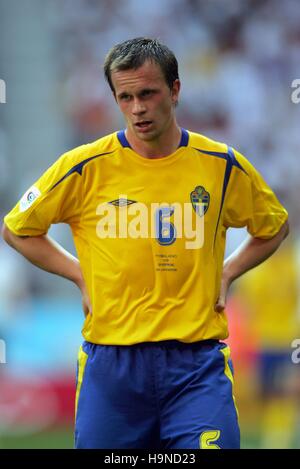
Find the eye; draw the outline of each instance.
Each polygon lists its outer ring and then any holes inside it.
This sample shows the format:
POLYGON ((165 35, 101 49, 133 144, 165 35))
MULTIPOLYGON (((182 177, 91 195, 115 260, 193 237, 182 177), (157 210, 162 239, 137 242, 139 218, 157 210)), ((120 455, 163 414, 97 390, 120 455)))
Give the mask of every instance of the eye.
POLYGON ((143 98, 144 97, 151 95, 153 92, 152 90, 143 90, 141 94, 143 98))
POLYGON ((120 100, 125 101, 129 101, 130 99, 130 95, 127 94, 123 94, 120 96, 120 100))

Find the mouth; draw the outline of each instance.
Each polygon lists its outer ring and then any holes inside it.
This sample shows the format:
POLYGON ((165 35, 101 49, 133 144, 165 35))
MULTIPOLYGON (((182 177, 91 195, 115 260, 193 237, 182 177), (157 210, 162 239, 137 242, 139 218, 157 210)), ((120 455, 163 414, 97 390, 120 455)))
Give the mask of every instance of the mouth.
POLYGON ((149 120, 143 120, 145 121, 140 121, 134 124, 136 128, 137 128, 141 131, 148 131, 151 126, 153 122, 149 120))

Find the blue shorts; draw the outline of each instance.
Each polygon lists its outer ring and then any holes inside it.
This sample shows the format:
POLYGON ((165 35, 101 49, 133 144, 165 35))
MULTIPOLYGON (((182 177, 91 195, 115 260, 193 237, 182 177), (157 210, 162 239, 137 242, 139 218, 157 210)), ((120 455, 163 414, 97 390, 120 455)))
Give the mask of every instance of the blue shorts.
POLYGON ((210 340, 188 344, 173 340, 160 342, 144 343, 128 346, 97 345, 85 341, 79 351, 77 377, 75 442, 75 448, 134 449, 166 449, 239 448, 240 436, 237 413, 232 391, 232 367, 227 344, 214 340, 210 340))

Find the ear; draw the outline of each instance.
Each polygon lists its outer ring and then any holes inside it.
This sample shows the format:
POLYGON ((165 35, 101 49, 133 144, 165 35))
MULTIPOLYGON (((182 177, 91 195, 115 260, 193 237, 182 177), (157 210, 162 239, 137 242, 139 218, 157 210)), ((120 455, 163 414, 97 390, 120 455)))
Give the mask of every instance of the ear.
POLYGON ((181 83, 179 79, 177 79, 173 82, 173 86, 171 91, 171 95, 173 103, 174 104, 176 105, 178 102, 180 89, 181 87, 181 83))

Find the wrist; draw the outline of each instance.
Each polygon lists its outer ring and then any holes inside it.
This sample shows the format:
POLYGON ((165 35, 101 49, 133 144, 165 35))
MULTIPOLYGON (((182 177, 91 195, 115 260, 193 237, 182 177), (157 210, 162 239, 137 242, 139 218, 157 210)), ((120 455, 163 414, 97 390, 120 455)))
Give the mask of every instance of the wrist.
POLYGON ((231 268, 230 270, 230 266, 225 264, 223 270, 222 276, 223 280, 224 281, 229 285, 234 281, 236 277, 233 272, 231 268))
POLYGON ((75 265, 75 268, 73 274, 73 278, 71 278, 71 281, 82 291, 84 287, 85 283, 83 277, 79 262, 77 261, 75 265))
POLYGON ((84 287, 84 282, 82 277, 80 278, 78 278, 74 279, 75 286, 76 285, 79 289, 81 291, 83 291, 84 287))

